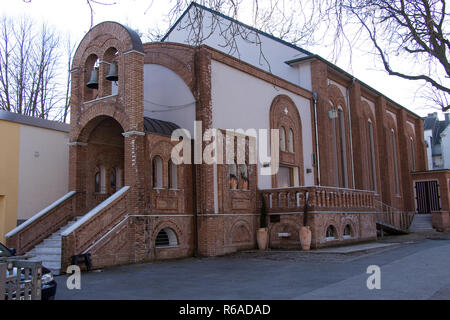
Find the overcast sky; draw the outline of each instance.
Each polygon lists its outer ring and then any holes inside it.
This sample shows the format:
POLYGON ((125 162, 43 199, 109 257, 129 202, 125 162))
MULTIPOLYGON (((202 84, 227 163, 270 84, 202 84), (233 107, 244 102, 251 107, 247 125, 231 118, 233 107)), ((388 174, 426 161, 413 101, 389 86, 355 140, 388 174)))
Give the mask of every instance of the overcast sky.
MULTIPOLYGON (((63 35, 69 34, 72 41, 78 43, 89 29, 90 25, 90 10, 85 0, 31 0, 31 3, 26 3, 22 0, 3 0, 0 9, 0 14, 12 17, 23 16, 30 16, 38 22, 45 22, 56 27, 63 35)), ((361 80, 400 104, 421 116, 426 116, 428 113, 438 111, 437 109, 424 108, 421 102, 415 97, 417 90, 421 87, 418 83, 387 75, 379 64, 375 63, 373 57, 358 49, 353 56, 352 66, 348 65, 347 58, 337 62, 339 66, 361 80)), ((103 21, 116 21, 143 32, 156 28, 165 31, 169 26, 169 20, 167 16, 171 7, 166 0, 102 0, 110 3, 114 2, 117 4, 109 6, 94 5, 94 25, 103 21)), ((321 46, 317 47, 305 48, 326 58, 330 57, 330 49, 321 46)), ((247 22, 243 16, 243 22, 247 22)))

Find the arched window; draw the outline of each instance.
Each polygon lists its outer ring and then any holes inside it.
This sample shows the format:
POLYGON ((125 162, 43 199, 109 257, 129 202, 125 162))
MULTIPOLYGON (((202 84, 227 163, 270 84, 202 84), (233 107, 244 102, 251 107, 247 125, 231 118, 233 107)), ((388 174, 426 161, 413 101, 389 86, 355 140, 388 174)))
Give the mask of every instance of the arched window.
POLYGON ((351 224, 347 224, 344 229, 343 238, 346 239, 352 238, 352 229, 350 225, 351 224))
POLYGON ((371 176, 371 184, 372 190, 376 191, 377 189, 377 177, 376 172, 375 155, 374 136, 373 129, 373 125, 371 121, 369 119, 368 124, 369 146, 369 165, 371 176))
POLYGON ((110 171, 110 193, 115 193, 117 189, 117 183, 116 168, 112 168, 110 171))
POLYGON ((116 166, 115 168, 116 176, 116 188, 118 191, 121 187, 122 189, 122 169, 120 167, 116 166))
POLYGON ((342 187, 346 187, 348 186, 347 177, 347 165, 346 161, 347 157, 346 153, 345 124, 344 113, 342 109, 343 108, 338 108, 338 117, 339 143, 339 150, 338 148, 340 166, 341 174, 340 184, 338 184, 342 187))
POLYGON ((230 182, 230 189, 237 189, 238 181, 237 171, 237 167, 235 163, 231 163, 229 168, 230 170, 230 176, 229 174, 230 182))
POLYGON ((411 159, 412 171, 414 171, 416 170, 415 153, 414 145, 414 141, 412 137, 410 137, 410 143, 411 155, 411 159))
POLYGON ((158 248, 169 247, 178 246, 178 240, 176 234, 172 229, 168 228, 163 229, 158 232, 155 242, 155 247, 158 248))
POLYGON ((288 151, 293 153, 294 151, 294 137, 293 130, 291 129, 289 129, 288 136, 288 151))
POLYGON ((103 165, 98 165, 96 168, 95 173, 94 184, 95 182, 94 192, 99 193, 106 193, 106 182, 105 184, 106 176, 105 169, 103 165))
POLYGON ((240 164, 239 167, 239 171, 240 175, 239 180, 239 189, 246 190, 248 189, 248 168, 246 164, 240 164))
POLYGON ((397 153, 397 151, 396 136, 394 131, 392 128, 391 132, 392 144, 393 161, 395 180, 395 191, 396 195, 399 195, 400 192, 399 181, 397 153))
POLYGON ((280 150, 282 151, 286 151, 286 135, 285 128, 282 126, 280 129, 280 150))
POLYGON ((162 161, 161 157, 157 156, 155 156, 152 162, 153 185, 153 188, 162 188, 163 186, 162 161))
POLYGON ((98 170, 96 170, 95 177, 95 190, 94 188, 95 193, 100 193, 100 186, 101 182, 100 171, 98 170))
POLYGON ((332 240, 336 239, 337 236, 336 229, 333 225, 332 225, 328 226, 328 227, 326 231, 326 240, 332 240))
POLYGON ((177 189, 177 177, 178 179, 177 170, 177 166, 171 161, 173 160, 169 160, 168 165, 168 175, 169 189, 177 189))

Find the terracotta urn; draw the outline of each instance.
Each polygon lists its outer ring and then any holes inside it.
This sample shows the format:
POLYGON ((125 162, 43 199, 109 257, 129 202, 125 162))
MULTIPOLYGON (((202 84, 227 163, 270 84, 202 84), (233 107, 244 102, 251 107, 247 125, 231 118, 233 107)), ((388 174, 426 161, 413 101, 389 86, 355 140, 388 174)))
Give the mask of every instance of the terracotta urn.
POLYGON ((257 241, 259 250, 266 250, 268 246, 268 228, 259 228, 257 232, 257 241))
POLYGON ((300 228, 300 241, 302 249, 303 250, 310 250, 311 242, 311 233, 310 226, 304 226, 300 228))

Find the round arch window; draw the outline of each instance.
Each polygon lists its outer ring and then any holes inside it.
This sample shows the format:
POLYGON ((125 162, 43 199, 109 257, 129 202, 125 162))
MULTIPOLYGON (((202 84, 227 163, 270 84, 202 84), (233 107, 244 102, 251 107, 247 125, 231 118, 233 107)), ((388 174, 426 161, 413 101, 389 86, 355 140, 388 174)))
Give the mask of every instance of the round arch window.
POLYGON ((326 240, 335 240, 337 238, 337 234, 336 229, 333 225, 331 225, 327 228, 326 233, 326 240))
POLYGON ((344 229, 343 235, 344 239, 347 239, 352 238, 352 229, 350 225, 351 224, 347 224, 344 229))

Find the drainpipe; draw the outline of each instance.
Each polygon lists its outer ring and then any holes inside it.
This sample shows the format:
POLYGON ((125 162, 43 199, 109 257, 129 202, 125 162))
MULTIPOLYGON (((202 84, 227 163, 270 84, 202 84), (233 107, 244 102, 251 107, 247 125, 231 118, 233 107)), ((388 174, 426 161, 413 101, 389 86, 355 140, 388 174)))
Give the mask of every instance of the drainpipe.
POLYGON ((317 185, 320 186, 320 164, 319 149, 318 132, 317 113, 317 109, 318 93, 313 91, 312 95, 314 110, 314 118, 315 138, 315 151, 316 155, 317 175, 317 185))
POLYGON ((351 85, 347 88, 346 89, 346 94, 347 104, 349 112, 348 113, 349 126, 350 138, 351 159, 352 177, 353 189, 355 189, 355 182, 354 165, 353 152, 352 133, 351 111, 350 103, 349 94, 350 89, 352 88, 355 82, 355 76, 354 78, 353 76, 351 85))
MULTIPOLYGON (((198 257, 198 223, 197 218, 198 220, 197 210, 198 206, 197 205, 197 166, 194 162, 194 153, 193 151, 191 157, 191 161, 192 171, 191 169, 192 177, 192 188, 193 186, 192 192, 193 208, 194 240, 194 257, 198 257)), ((192 140, 191 145, 191 150, 193 150, 194 145, 193 147, 194 142, 192 140)))

